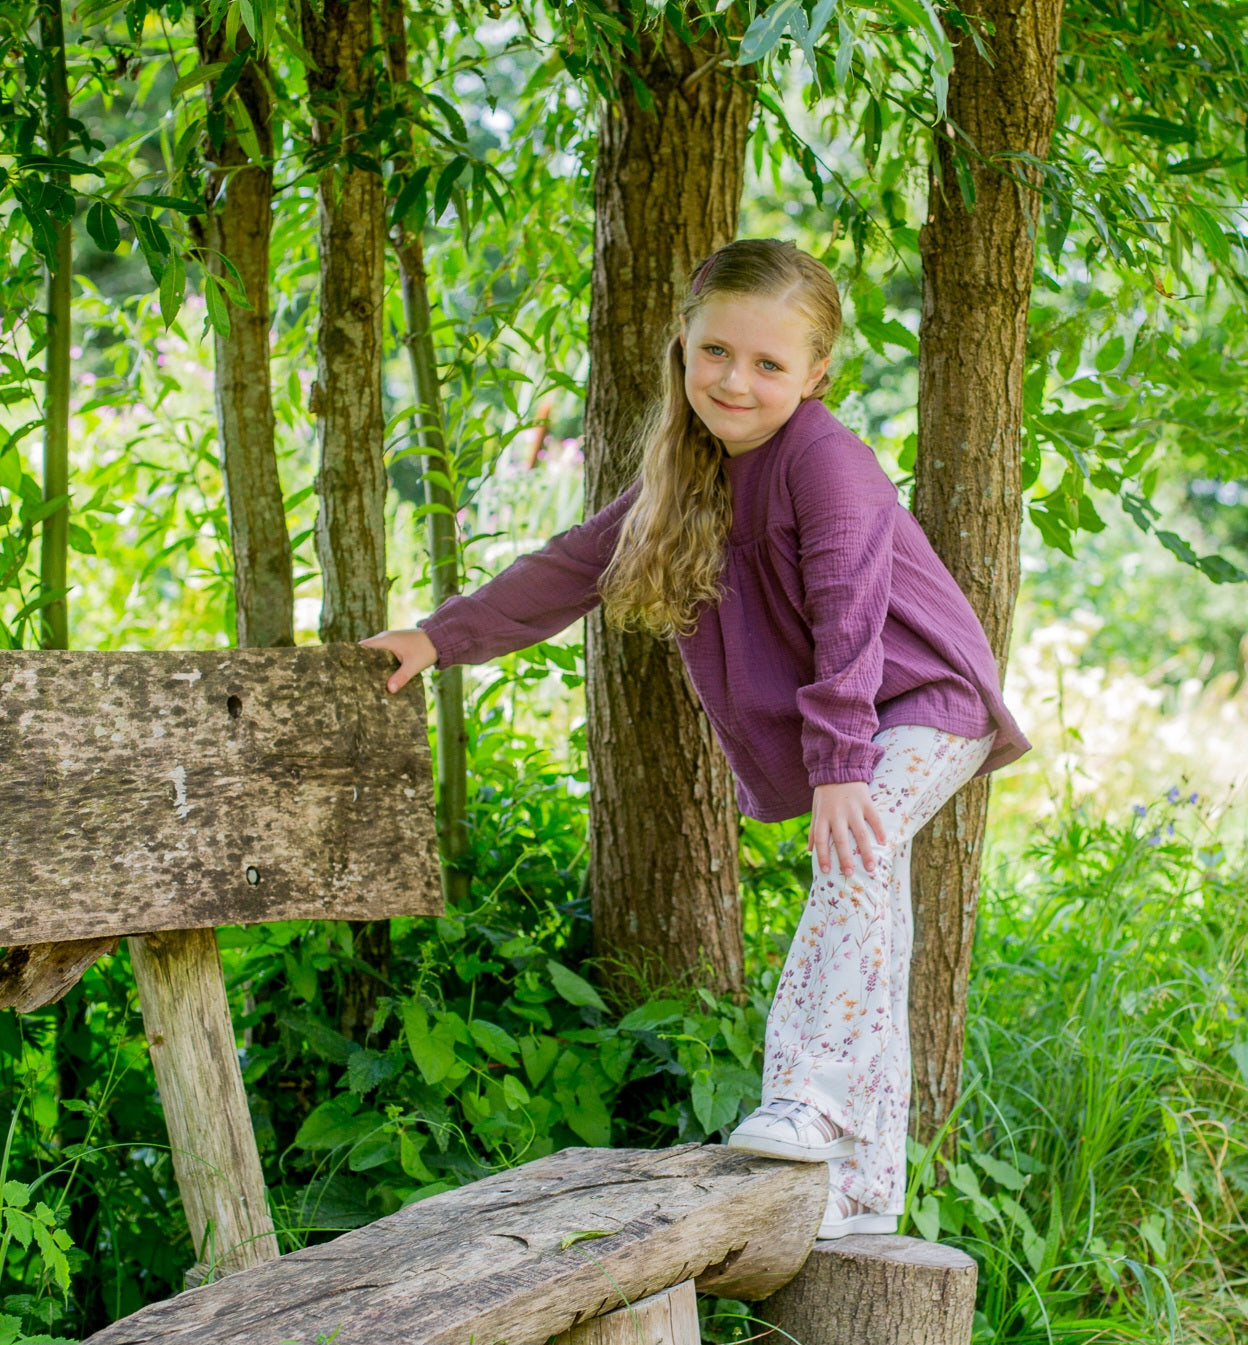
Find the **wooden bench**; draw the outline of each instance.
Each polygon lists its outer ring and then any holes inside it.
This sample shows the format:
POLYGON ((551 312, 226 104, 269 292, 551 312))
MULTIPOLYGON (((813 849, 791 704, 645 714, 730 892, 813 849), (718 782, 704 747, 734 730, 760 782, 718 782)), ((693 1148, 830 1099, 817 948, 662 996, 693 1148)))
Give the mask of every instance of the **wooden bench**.
POLYGON ((826 1199, 826 1167, 750 1157, 720 1146, 689 1145, 662 1151, 571 1149, 425 1200, 358 1230, 148 1307, 90 1337, 85 1345, 309 1345, 328 1339, 335 1345, 543 1345, 554 1336, 571 1345, 697 1345, 693 1289, 729 1298, 761 1300, 754 1314, 806 1345, 968 1345, 974 1300, 974 1262, 956 1252, 903 1238, 859 1238, 813 1244, 826 1199))

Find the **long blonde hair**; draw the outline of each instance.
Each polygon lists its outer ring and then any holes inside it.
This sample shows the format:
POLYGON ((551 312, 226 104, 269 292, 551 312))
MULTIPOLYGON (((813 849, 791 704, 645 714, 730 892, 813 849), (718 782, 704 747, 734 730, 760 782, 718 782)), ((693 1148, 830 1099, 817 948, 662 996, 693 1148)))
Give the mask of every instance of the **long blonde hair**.
MULTIPOLYGON (((684 357, 678 327, 667 347, 662 369, 662 395, 648 416, 641 434, 642 458, 639 492, 623 521, 615 552, 599 583, 607 622, 618 629, 645 631, 663 637, 689 634, 696 628, 699 611, 720 601, 725 546, 732 520, 731 500, 722 464, 722 446, 693 411, 684 389, 684 357)), ((697 266, 679 317, 684 324, 714 295, 765 296, 791 304, 808 320, 812 365, 829 356, 841 330, 840 300, 835 282, 825 266, 787 241, 767 239, 733 241, 697 266)), ((809 395, 820 398, 830 385, 826 373, 809 395)))

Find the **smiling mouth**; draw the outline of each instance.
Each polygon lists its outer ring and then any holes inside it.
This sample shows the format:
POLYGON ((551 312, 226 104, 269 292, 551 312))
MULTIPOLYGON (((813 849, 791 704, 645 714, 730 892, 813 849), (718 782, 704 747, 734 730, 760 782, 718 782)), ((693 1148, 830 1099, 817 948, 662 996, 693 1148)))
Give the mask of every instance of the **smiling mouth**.
POLYGON ((716 406, 727 411, 739 412, 751 410, 752 408, 748 406, 740 406, 726 403, 721 401, 713 396, 709 397, 716 406))

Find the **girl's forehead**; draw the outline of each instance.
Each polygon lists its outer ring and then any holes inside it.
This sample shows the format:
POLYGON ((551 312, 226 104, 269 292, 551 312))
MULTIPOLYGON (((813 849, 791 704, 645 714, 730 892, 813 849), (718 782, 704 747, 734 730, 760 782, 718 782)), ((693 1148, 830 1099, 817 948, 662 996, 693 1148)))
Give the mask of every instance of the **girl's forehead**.
POLYGON ((707 298, 690 317, 689 326, 702 337, 717 336, 757 346, 778 345, 804 346, 809 340, 810 322, 796 305, 770 295, 715 294, 707 298))

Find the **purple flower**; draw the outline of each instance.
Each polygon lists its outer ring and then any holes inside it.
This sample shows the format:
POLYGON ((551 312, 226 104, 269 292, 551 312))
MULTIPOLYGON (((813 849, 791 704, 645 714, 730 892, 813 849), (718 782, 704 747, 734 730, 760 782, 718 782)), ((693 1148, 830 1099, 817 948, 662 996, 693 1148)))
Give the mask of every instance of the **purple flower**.
POLYGON ((1138 817, 1142 817, 1146 815, 1147 809, 1146 805, 1136 803, 1133 808, 1134 814, 1138 817))
POLYGON ((1166 796, 1167 800, 1172 804, 1177 804, 1181 796, 1178 786, 1172 786, 1166 796))
POLYGON ((1188 802, 1191 804, 1196 804, 1199 799, 1199 795, 1197 792, 1193 792, 1189 797, 1188 802))

